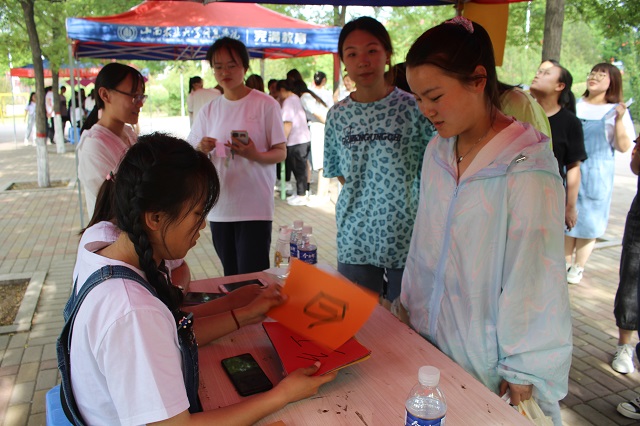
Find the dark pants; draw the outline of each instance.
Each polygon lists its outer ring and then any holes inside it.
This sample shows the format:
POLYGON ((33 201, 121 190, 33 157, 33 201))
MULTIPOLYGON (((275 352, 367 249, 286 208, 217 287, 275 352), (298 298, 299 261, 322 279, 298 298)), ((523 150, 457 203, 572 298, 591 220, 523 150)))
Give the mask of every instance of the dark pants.
POLYGON ((310 151, 310 142, 309 142, 287 147, 287 156, 286 161, 294 175, 296 180, 296 187, 297 195, 303 196, 307 190, 307 162, 310 151))
POLYGON ((367 288, 382 296, 386 299, 393 302, 396 298, 400 296, 402 277, 404 269, 396 269, 382 268, 372 265, 358 264, 347 264, 338 262, 338 272, 351 281, 365 288, 367 288), (385 281, 385 274, 387 279, 385 281))
POLYGON ((616 321, 616 325, 623 330, 637 330, 639 305, 638 302, 638 278, 640 274, 640 204, 640 200, 634 199, 630 210, 628 213, 625 224, 620 262, 620 279, 614 302, 614 314, 616 321))
POLYGON ((213 244, 217 254, 222 263, 225 276, 263 271, 271 266, 269 257, 271 240, 272 221, 243 221, 241 222, 210 222, 213 244))
POLYGON ((52 117, 47 119, 47 136, 50 141, 51 144, 55 143, 54 142, 54 135, 55 131, 54 130, 54 118, 52 117))

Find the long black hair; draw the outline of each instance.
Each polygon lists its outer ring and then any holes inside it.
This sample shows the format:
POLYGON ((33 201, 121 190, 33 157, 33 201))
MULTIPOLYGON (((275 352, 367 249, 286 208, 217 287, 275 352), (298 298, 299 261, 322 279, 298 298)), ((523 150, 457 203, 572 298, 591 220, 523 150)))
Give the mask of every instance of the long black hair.
POLYGON ((189 79, 189 92, 187 93, 192 93, 194 90, 194 84, 199 83, 200 83, 203 81, 201 77, 199 76, 194 76, 189 79))
POLYGON ((291 89, 289 89, 301 98, 304 93, 309 93, 315 100, 327 108, 328 106, 319 96, 309 89, 301 75, 301 73, 296 69, 292 69, 287 72, 287 81, 289 82, 291 89))
POLYGON ((432 28, 423 33, 414 43, 407 54, 406 61, 407 69, 423 65, 432 65, 464 84, 469 84, 481 78, 486 78, 484 93, 488 106, 492 111, 492 117, 500 107, 498 83, 495 65, 495 61, 492 43, 487 31, 478 23, 470 21, 465 18, 457 17, 432 28), (478 65, 485 67, 486 76, 474 73, 478 65))
POLYGON ((132 78, 133 84, 133 88, 137 88, 141 84, 144 92, 145 85, 144 78, 138 70, 127 65, 116 63, 109 63, 102 68, 96 78, 94 90, 95 96, 95 105, 83 125, 82 131, 90 129, 98 120, 98 111, 104 108, 105 104, 99 93, 99 89, 103 87, 112 90, 116 88, 129 74, 132 78))
POLYGON ((185 214, 197 208, 204 202, 201 212, 202 218, 193 231, 195 235, 219 196, 220 184, 215 168, 205 154, 196 150, 184 140, 162 133, 153 133, 139 137, 138 142, 129 149, 122 159, 116 175, 111 198, 118 228, 126 234, 135 247, 141 269, 145 272, 148 281, 155 289, 159 297, 173 313, 178 309, 182 301, 182 291, 171 284, 170 280, 165 274, 166 270, 154 261, 152 245, 145 230, 144 219, 145 212, 163 212, 169 218, 162 232, 163 239, 169 224, 184 220, 185 214))

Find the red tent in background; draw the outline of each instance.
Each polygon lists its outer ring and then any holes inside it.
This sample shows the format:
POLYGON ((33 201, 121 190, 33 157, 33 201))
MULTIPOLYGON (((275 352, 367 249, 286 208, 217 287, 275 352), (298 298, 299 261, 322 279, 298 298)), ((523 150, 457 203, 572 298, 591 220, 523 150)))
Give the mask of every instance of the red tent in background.
MULTIPOLYGON (((102 67, 101 65, 96 66, 91 64, 77 64, 74 73, 76 78, 92 79, 96 77, 102 67)), ((10 69, 10 75, 13 77, 28 78, 35 78, 34 68, 32 64, 10 69)), ((60 67, 58 75, 62 78, 70 78, 72 68, 65 64, 60 67)), ((46 78, 51 78, 52 74, 48 60, 43 60, 44 76, 46 78)))

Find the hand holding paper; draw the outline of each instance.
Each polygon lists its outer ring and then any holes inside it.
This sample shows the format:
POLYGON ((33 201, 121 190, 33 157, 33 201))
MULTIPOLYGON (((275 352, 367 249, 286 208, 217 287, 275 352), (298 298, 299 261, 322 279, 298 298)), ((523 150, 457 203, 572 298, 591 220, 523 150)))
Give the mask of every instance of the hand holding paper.
POLYGON ((360 287, 343 278, 328 273, 306 263, 294 260, 288 277, 282 292, 287 295, 288 299, 284 304, 269 311, 267 315, 293 331, 309 339, 326 346, 331 349, 335 349, 339 347, 356 334, 369 317, 378 302, 378 297, 374 293, 360 287))

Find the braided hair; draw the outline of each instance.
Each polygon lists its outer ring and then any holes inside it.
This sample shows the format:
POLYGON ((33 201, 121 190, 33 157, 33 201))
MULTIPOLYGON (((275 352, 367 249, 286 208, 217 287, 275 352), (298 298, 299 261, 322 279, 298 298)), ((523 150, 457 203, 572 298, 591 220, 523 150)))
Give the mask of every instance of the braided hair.
POLYGON ((181 290, 171 284, 163 264, 159 265, 154 261, 153 249, 144 224, 146 212, 163 212, 168 218, 162 230, 163 241, 169 224, 181 221, 191 211, 202 208, 202 218, 193 231, 195 235, 219 196, 220 184, 215 168, 205 154, 197 151, 184 140, 162 133, 154 133, 139 137, 138 142, 132 146, 121 160, 115 180, 115 186, 112 198, 114 211, 118 228, 127 234, 134 247, 139 259, 140 268, 145 272, 147 280, 156 291, 158 296, 172 312, 176 313, 182 301, 181 290))

